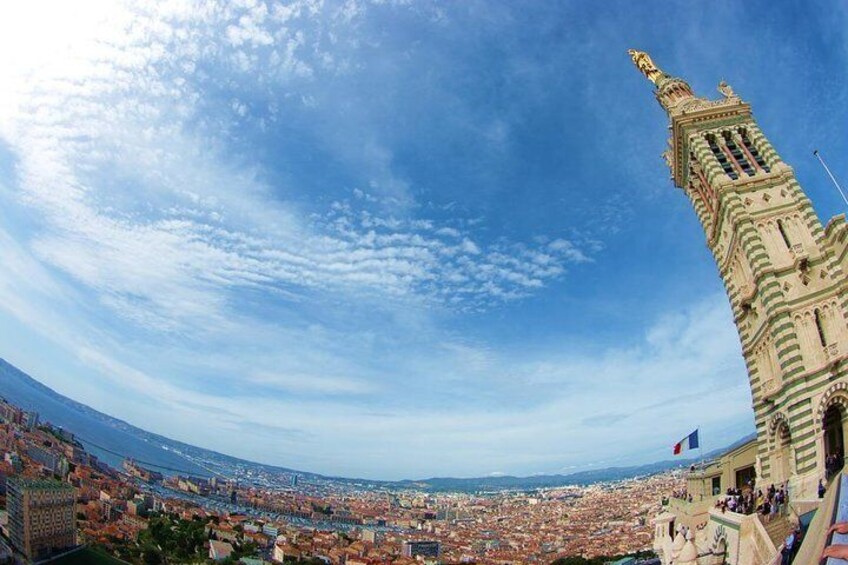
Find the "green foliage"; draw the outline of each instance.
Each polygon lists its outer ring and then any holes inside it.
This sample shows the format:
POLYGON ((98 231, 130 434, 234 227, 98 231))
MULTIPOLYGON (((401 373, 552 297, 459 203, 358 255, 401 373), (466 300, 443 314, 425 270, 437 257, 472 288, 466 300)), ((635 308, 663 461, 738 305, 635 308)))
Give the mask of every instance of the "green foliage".
POLYGON ((311 505, 313 512, 328 515, 332 514, 332 506, 329 504, 325 505, 321 505, 313 501, 311 505))
POLYGON ((145 556, 149 553, 155 553, 154 549, 158 549, 170 561, 175 560, 179 562, 199 557, 203 557, 205 553, 206 534, 205 525, 202 521, 175 519, 165 516, 155 516, 150 518, 148 528, 140 533, 138 542, 141 547, 145 548, 145 556))
POLYGON ((148 565, 158 565, 168 563, 203 563, 207 555, 206 542, 207 542, 206 525, 203 521, 193 520, 183 520, 175 515, 154 514, 150 516, 147 529, 141 531, 135 544, 127 544, 112 540, 119 557, 127 562, 148 565))
POLYGON ((122 562, 109 555, 102 548, 94 547, 86 547, 82 549, 69 554, 51 562, 51 565, 122 565, 122 562))
POLYGON ((652 558, 657 556, 653 551, 647 550, 637 552, 634 554, 630 554, 614 556, 602 556, 591 558, 586 558, 579 556, 560 558, 552 562, 552 565, 603 565, 609 562, 618 560, 624 557, 631 556, 639 560, 652 558))
POLYGON ((157 549, 153 548, 146 548, 142 553, 142 560, 145 565, 159 565, 165 562, 162 552, 157 549))
POLYGON ((236 561, 243 557, 252 557, 256 555, 259 549, 257 544, 253 542, 245 542, 235 547, 232 556, 236 561))
MULTIPOLYGON (((134 564, 151 565, 161 565, 173 563, 207 563, 208 543, 207 525, 213 522, 200 519, 184 520, 173 514, 152 514, 149 519, 148 528, 141 531, 135 544, 128 544, 115 540, 111 540, 119 558, 134 564)), ((255 556, 259 550, 254 542, 246 542, 234 546, 231 562, 236 563, 242 557, 255 556)))

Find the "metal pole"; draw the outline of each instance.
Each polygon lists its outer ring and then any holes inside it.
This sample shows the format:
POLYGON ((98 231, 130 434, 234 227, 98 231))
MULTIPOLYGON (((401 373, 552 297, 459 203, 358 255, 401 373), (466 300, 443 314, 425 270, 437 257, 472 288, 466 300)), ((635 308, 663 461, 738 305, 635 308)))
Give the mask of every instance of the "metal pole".
POLYGON ((838 190, 842 198, 846 205, 848 205, 848 199, 845 194, 838 182, 825 162, 817 149, 812 152, 817 158, 824 168, 835 186, 838 190))

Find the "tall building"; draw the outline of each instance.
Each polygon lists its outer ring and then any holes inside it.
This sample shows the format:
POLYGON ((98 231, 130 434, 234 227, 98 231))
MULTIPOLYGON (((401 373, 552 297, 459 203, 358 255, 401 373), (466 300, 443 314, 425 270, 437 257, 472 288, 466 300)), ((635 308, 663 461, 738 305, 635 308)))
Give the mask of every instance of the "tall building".
POLYGON ((402 555, 405 557, 439 557, 440 553, 440 543, 437 541, 404 541, 402 545, 402 555))
POLYGON ((39 464, 46 470, 53 474, 63 477, 68 474, 69 466, 67 459, 63 454, 54 452, 49 449, 36 445, 32 445, 27 448, 27 454, 31 459, 39 464))
POLYGON ((848 367, 846 363, 848 292, 844 269, 848 266, 848 226, 843 215, 835 217, 824 228, 789 166, 780 157, 756 124, 750 109, 725 82, 718 86, 723 98, 713 101, 695 96, 687 82, 661 72, 644 52, 631 52, 637 67, 655 84, 657 100, 669 115, 671 135, 665 157, 676 186, 682 189, 691 202, 702 225, 729 298, 749 374, 758 440, 758 477, 771 483, 792 482, 796 493, 813 493, 820 478, 824 477, 827 455, 842 456, 846 408, 848 404, 848 367))
POLYGON ((7 480, 7 506, 9 514, 9 531, 12 544, 16 550, 22 553, 30 560, 37 560, 76 545, 75 514, 75 491, 71 485, 56 481, 14 478, 7 480))
POLYGON ((662 72, 645 52, 629 51, 635 65, 654 85, 656 99, 669 116, 671 137, 664 158, 671 171, 672 182, 688 197, 702 226, 730 302, 748 371, 757 434, 755 470, 758 485, 788 483, 793 500, 815 499, 818 482, 825 477, 828 465, 842 466, 848 402, 848 365, 844 362, 848 351, 848 281, 845 277, 848 260, 848 226, 844 215, 837 216, 823 226, 789 165, 784 162, 755 122, 750 107, 724 81, 718 85, 721 98, 712 101, 695 95, 687 82, 662 72))
POLYGON ((39 413, 32 411, 24 411, 22 415, 21 425, 29 431, 33 430, 38 426, 39 422, 39 413))

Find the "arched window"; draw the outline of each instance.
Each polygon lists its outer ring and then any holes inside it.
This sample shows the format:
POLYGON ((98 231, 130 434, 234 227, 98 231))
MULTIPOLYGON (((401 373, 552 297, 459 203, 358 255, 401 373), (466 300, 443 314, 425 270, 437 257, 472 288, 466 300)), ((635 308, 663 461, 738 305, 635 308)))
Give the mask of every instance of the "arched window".
POLYGON ((725 139, 726 146, 731 155, 748 176, 754 176, 755 172, 754 168, 740 148, 736 144, 730 132, 723 132, 723 136, 725 139))
POLYGON ((747 134, 747 131, 743 128, 739 130, 743 143, 750 153, 754 158, 759 166, 766 172, 770 172, 770 168, 768 166, 765 161, 759 153, 757 149, 753 144, 747 134))
POLYGON ((706 139, 713 154, 721 166, 723 170, 730 178, 734 180, 738 179, 738 176, 727 156, 719 145, 714 135, 708 133, 706 139))
POLYGON ((823 347, 827 345, 827 343, 821 312, 817 307, 814 312, 814 318, 820 342, 823 347))
POLYGON ((789 239, 782 220, 778 219, 777 224, 778 229, 787 248, 791 249, 792 245, 789 239))

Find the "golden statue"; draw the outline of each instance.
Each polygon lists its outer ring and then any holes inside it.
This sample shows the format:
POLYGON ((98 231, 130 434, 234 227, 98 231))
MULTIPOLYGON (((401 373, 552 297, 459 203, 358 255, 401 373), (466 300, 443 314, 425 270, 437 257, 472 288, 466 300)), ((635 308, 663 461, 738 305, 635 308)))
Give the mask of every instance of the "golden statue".
POLYGON ((631 56, 632 60, 639 70, 643 74, 651 81, 656 84, 658 79, 663 76, 663 72, 656 66, 649 55, 645 52, 633 49, 629 49, 628 52, 631 56))
POLYGON ((733 89, 729 84, 722 80, 718 86, 718 90, 721 94, 727 98, 735 96, 735 93, 733 89))

